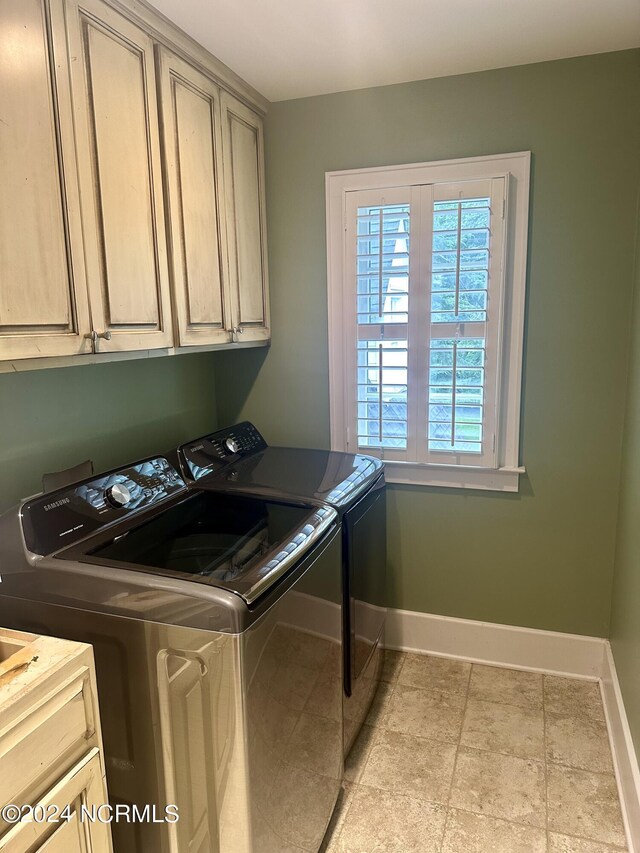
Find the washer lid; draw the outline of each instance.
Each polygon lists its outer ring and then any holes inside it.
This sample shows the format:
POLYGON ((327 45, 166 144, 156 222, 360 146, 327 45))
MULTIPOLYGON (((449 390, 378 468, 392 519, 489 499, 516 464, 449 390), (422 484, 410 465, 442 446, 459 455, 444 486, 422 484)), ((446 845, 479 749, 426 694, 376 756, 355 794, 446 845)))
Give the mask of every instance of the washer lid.
MULTIPOLYGON (((250 605, 295 565, 310 548, 321 539, 336 518, 336 511, 328 507, 316 508, 253 498, 204 492, 200 492, 172 505, 135 527, 115 530, 85 543, 86 550, 75 558, 92 564, 145 572, 218 587, 240 595, 250 605)), ((68 551, 59 556, 69 560, 68 551)))
POLYGON ((240 492, 272 497, 306 500, 326 503, 342 510, 354 502, 380 477, 384 467, 382 461, 369 456, 332 451, 279 447, 269 447, 226 468, 215 477, 215 488, 233 492, 240 492))
POLYGON ((370 456, 332 451, 269 446, 253 424, 245 421, 193 440, 178 448, 177 455, 180 467, 186 479, 196 481, 198 485, 234 492, 270 497, 327 503, 342 510, 356 501, 381 475, 384 465, 379 459, 370 456))

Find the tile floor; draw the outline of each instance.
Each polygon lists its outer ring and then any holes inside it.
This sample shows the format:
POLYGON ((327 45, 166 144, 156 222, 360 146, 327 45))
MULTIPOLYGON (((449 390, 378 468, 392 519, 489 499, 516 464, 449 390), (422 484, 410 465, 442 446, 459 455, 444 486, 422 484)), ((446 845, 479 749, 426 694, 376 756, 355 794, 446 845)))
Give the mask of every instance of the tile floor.
POLYGON ((343 790, 322 848, 322 853, 610 853, 627 850, 600 693, 596 683, 491 667, 423 655, 387 652, 384 678, 361 734, 347 760, 343 790))

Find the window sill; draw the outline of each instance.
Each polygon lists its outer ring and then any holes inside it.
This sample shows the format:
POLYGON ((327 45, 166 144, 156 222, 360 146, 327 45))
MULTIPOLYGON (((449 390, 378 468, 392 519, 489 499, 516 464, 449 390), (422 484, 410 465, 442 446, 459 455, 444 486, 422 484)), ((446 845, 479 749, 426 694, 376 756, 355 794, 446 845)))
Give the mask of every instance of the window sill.
POLYGON ((525 473, 525 467, 505 467, 497 469, 475 468, 468 466, 453 466, 385 461, 385 476, 388 483, 401 484, 509 492, 519 492, 519 476, 525 473))

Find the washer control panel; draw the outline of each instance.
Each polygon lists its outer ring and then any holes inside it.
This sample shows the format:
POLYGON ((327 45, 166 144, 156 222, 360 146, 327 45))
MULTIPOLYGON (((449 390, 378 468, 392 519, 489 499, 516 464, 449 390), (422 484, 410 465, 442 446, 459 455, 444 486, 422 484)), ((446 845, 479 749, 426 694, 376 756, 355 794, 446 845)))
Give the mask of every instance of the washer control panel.
POLYGON ((103 527, 131 516, 187 489, 185 482, 174 467, 163 457, 156 457, 64 488, 27 501, 22 508, 21 513, 25 544, 30 552, 41 555, 51 554, 78 541, 103 527))
POLYGON ((255 426, 249 422, 242 423, 220 430, 181 446, 178 451, 183 470, 194 480, 216 473, 230 463, 234 463, 245 457, 265 449, 268 445, 255 426))

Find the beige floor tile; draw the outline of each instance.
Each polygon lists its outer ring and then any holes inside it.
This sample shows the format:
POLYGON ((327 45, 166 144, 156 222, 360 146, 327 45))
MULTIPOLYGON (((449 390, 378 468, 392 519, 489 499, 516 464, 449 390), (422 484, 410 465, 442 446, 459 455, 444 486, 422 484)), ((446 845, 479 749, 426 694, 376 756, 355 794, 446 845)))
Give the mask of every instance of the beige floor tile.
POLYGON ((614 775, 592 773, 585 771, 549 763, 547 768, 548 786, 548 809, 549 829, 555 832, 578 836, 607 844, 624 846, 625 837, 614 775))
POLYGON ((381 680, 388 682, 395 682, 402 667, 406 654, 404 652, 387 649, 384 652, 384 662, 381 675, 381 680))
POLYGON ((460 746, 456 764, 450 802, 452 807, 539 827, 545 827, 545 780, 544 765, 536 761, 490 752, 472 750, 460 746))
POLYGON ((254 838, 257 849, 261 851, 270 851, 270 853, 300 853, 306 853, 304 848, 290 844, 285 841, 279 836, 278 831, 279 827, 276 823, 272 815, 267 816, 256 810, 252 817, 254 838))
POLYGON ((373 745, 360 779, 360 783, 374 788, 397 792, 440 803, 446 803, 453 773, 456 749, 454 745, 394 732, 382 729, 379 733, 373 745))
POLYGON ((277 660, 286 663, 294 662, 298 665, 318 670, 328 666, 328 660, 331 653, 335 651, 336 645, 325 638, 300 629, 279 624, 274 630, 269 639, 269 653, 274 655, 277 660))
POLYGON ((343 714, 342 701, 342 680, 326 670, 319 675, 306 703, 305 709, 310 712, 340 722, 343 714))
POLYGON ((337 781, 313 773, 306 769, 292 767, 283 763, 274 776, 271 788, 271 797, 267 814, 271 825, 284 843, 280 849, 288 849, 286 845, 307 850, 317 850, 322 842, 327 826, 326 817, 335 801, 339 785, 337 781))
POLYGON ((363 725, 345 761, 344 779, 350 782, 357 782, 364 768, 379 729, 376 729, 368 725, 363 725))
POLYGON ((442 849, 442 853, 547 853, 546 831, 541 828, 519 825, 495 818, 470 813, 450 808, 447 817, 447 822, 442 849))
POLYGON ((355 792, 355 786, 348 782, 344 782, 341 789, 333 814, 322 843, 318 853, 335 853, 338 837, 341 831, 355 792))
POLYGON ((469 697, 475 699, 532 708, 542 708, 542 674, 473 664, 469 689, 469 697))
POLYGON ((397 683, 389 702, 387 712, 382 722, 383 727, 399 732, 455 743, 459 741, 466 697, 456 694, 410 687, 397 683))
POLYGON ((604 713, 599 685, 595 682, 545 675, 544 680, 544 688, 545 708, 547 712, 565 716, 581 717, 585 716, 593 720, 604 721, 604 713))
POLYGON ((343 678, 343 647, 341 643, 331 642, 328 654, 322 670, 325 674, 334 676, 342 680, 343 678))
POLYGON ((549 840, 548 853, 620 853, 622 848, 612 846, 577 838, 567 836, 554 833, 549 833, 549 840))
POLYGON ((469 747, 514 755, 524 758, 544 760, 545 753, 544 738, 544 716, 542 710, 468 699, 463 725, 461 743, 469 747))
POLYGON ((398 679, 399 684, 427 689, 435 689, 455 693, 466 693, 468 687, 471 664, 461 661, 425 655, 408 654, 402 666, 398 679))
POLYGON ((285 763, 331 779, 340 779, 342 772, 342 728, 336 721, 303 712, 288 742, 283 754, 285 763))
POLYGON ((339 853, 439 853, 446 811, 443 806, 407 796, 358 786, 335 847, 339 853))
POLYGON ((318 680, 319 676, 317 669, 297 665, 289 663, 278 668, 271 683, 270 690, 272 696, 282 704, 294 710, 302 711, 318 680))
POLYGON ((374 726, 382 725, 388 711, 391 698, 396 687, 394 683, 383 681, 379 683, 369 709, 365 722, 367 725, 374 726))
POLYGON ((356 737, 357 721, 354 719, 350 719, 345 716, 343 726, 343 737, 344 749, 346 749, 348 744, 351 744, 352 738, 356 737))
POLYGON ((563 716, 547 713, 545 717, 546 748, 548 761, 592 771, 613 773, 613 768, 610 746, 606 724, 586 716, 563 716))
POLYGON ((287 743, 299 720, 300 712, 295 711, 281 704, 268 694, 264 699, 261 707, 252 711, 257 730, 261 733, 266 744, 271 748, 283 748, 287 743))

